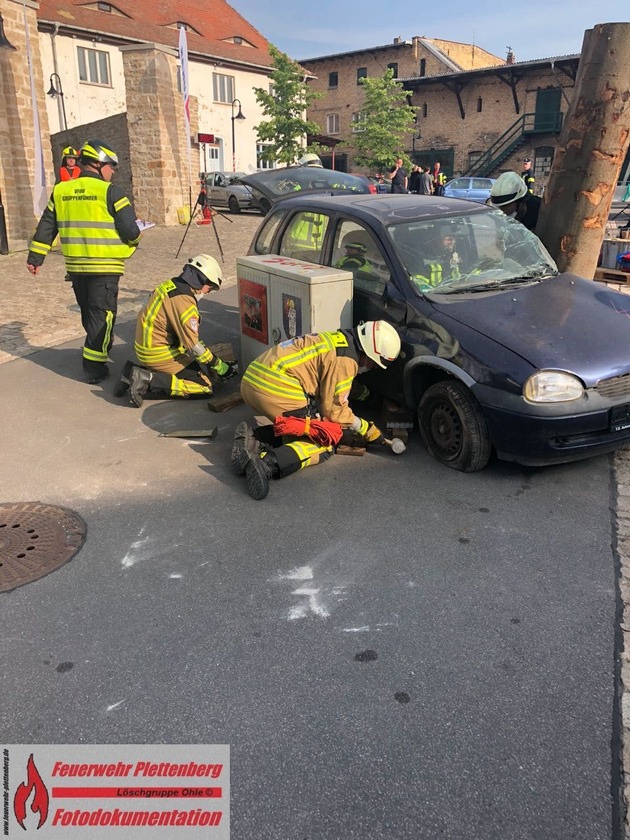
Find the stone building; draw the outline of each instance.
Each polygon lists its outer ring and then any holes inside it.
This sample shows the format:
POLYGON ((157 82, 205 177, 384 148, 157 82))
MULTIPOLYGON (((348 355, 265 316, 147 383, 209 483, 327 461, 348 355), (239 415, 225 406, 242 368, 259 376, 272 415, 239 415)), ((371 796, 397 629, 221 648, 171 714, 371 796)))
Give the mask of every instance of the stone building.
POLYGON ((190 190, 195 200, 201 169, 256 171, 261 151, 254 128, 263 117, 252 89, 268 87, 271 64, 267 40, 223 0, 208 2, 177 0, 115 0, 111 3, 93 0, 18 0, 0 0, 6 38, 15 49, 0 49, 0 87, 5 107, 0 115, 0 187, 10 248, 22 247, 33 233, 38 213, 34 209, 35 176, 33 115, 27 46, 27 30, 43 150, 47 193, 51 190, 64 146, 79 146, 89 137, 108 139, 122 160, 115 181, 132 196, 139 217, 165 224, 177 223, 177 207, 188 205, 190 190), (181 27, 186 30, 188 44, 192 175, 189 179, 187 142, 178 47, 181 27), (206 135, 207 142, 200 145, 198 135, 206 135))
POLYGON ((325 95, 309 110, 309 116, 336 142, 335 157, 338 168, 352 169, 353 135, 361 129, 361 107, 364 99, 358 79, 366 75, 381 75, 390 66, 407 92, 407 97, 417 114, 415 130, 407 136, 402 150, 392 149, 392 161, 401 150, 415 162, 428 167, 438 159, 446 176, 465 173, 494 176, 507 169, 521 171, 523 158, 531 157, 538 188, 543 188, 549 173, 563 119, 572 96, 580 55, 574 55, 517 63, 512 52, 503 60, 475 46, 442 40, 415 37, 408 41, 397 39, 389 45, 299 61, 315 78, 312 87, 325 95))

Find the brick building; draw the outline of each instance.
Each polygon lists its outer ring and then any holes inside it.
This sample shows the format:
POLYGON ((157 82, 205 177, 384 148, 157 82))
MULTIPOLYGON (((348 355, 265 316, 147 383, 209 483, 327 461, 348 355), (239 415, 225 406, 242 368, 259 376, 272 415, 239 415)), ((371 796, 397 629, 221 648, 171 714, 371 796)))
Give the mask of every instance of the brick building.
MULTIPOLYGON (((361 129, 361 109, 363 97, 359 80, 362 76, 382 75, 389 66, 407 91, 408 100, 417 113, 416 129, 405 139, 404 150, 412 160, 426 167, 439 160, 447 176, 466 173, 495 176, 508 168, 520 171, 523 157, 531 157, 538 188, 544 186, 550 170, 564 115, 571 100, 579 61, 579 54, 517 63, 511 50, 505 61, 475 46, 417 36, 408 41, 396 39, 393 44, 299 61, 315 78, 311 83, 314 89, 324 94, 309 111, 309 116, 336 142, 335 157, 338 168, 352 169, 353 135, 361 129)), ((392 149, 392 160, 402 150, 392 149)))
POLYGON ((48 193, 54 181, 63 146, 80 146, 90 135, 108 140, 120 155, 121 165, 115 181, 132 196, 139 216, 159 223, 176 224, 178 207, 189 203, 188 159, 178 49, 180 28, 185 28, 188 42, 193 191, 200 168, 256 171, 260 155, 255 128, 263 117, 252 88, 268 86, 271 64, 267 40, 223 0, 115 0, 108 2, 77 0, 23 0, 8 0, 2 0, 5 34, 15 49, 0 49, 0 90, 4 107, 0 117, 0 185, 10 248, 22 247, 34 231, 36 216, 33 199, 35 178, 33 117, 27 50, 28 31, 48 193), (214 141, 199 147, 196 134, 213 135, 214 141), (245 119, 234 122, 240 106, 245 119), (46 96, 50 90, 59 92, 54 99, 46 96))

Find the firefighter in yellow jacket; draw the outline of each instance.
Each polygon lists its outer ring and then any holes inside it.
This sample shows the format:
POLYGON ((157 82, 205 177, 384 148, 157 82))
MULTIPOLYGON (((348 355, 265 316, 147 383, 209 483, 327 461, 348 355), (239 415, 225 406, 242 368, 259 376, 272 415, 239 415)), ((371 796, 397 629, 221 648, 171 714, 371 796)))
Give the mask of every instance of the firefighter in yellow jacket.
POLYGON ((180 275, 162 283, 156 288, 137 318, 135 341, 135 352, 140 365, 127 362, 114 392, 116 396, 123 396, 128 389, 131 403, 140 408, 147 392, 159 392, 160 396, 191 398, 211 395, 213 388, 209 372, 214 371, 220 379, 227 379, 238 373, 236 362, 226 363, 212 353, 199 336, 200 315, 197 302, 204 294, 221 289, 222 279, 220 266, 212 256, 201 254, 188 260, 180 275))
MULTIPOLYGON (((317 417, 335 422, 368 444, 382 443, 383 435, 375 425, 355 415, 347 403, 352 383, 357 374, 375 366, 385 368, 398 357, 401 347, 400 337, 392 325, 384 321, 368 321, 353 329, 311 334, 288 340, 268 350, 250 364, 242 376, 241 393, 244 400, 253 410, 273 421, 277 416, 317 417)), ((275 447, 273 438, 266 438, 266 432, 274 427, 262 426, 254 432, 245 422, 236 428, 233 446, 231 466, 235 474, 246 475, 248 492, 252 498, 259 500, 267 496, 270 479, 285 477, 303 468, 328 459, 332 453, 332 447, 321 446, 304 437, 275 447)))
POLYGON ((80 311, 86 337, 83 349, 83 370, 89 384, 99 383, 110 374, 106 363, 113 340, 113 330, 116 317, 119 279, 124 272, 125 260, 133 254, 141 235, 131 203, 119 188, 110 182, 118 164, 118 157, 106 142, 90 139, 79 150, 81 174, 78 178, 56 184, 33 237, 27 259, 27 269, 36 276, 58 233, 67 271, 80 311))

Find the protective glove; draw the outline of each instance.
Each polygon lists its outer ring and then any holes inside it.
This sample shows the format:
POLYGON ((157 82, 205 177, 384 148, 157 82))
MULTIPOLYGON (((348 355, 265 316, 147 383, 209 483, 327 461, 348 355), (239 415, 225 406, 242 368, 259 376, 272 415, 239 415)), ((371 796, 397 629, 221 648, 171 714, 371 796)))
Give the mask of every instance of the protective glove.
POLYGON ((239 372, 238 368, 238 364, 236 361, 226 362, 218 358, 215 363, 211 366, 213 371, 216 373, 221 380, 226 380, 234 376, 237 376, 239 372))
POLYGON ((379 428, 373 423, 369 423, 367 429, 364 433, 363 436, 368 445, 382 445, 384 442, 384 436, 379 428))
POLYGON ((352 429, 344 429, 338 445, 348 446, 355 448, 360 447, 364 445, 364 438, 352 429))

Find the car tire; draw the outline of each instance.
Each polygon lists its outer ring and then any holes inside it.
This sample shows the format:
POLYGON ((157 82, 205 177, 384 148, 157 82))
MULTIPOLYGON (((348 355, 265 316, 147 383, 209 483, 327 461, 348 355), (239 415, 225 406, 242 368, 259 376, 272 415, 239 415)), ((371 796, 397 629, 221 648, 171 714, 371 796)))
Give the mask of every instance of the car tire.
POLYGON ((228 199, 228 207, 229 211, 233 214, 240 214, 241 210, 240 206, 236 197, 232 195, 228 199))
POLYGON ((435 459, 446 466, 464 472, 474 472, 483 469, 489 461, 492 448, 485 419, 478 403, 467 387, 454 379, 437 383, 428 388, 421 398, 418 410, 419 429, 426 448, 435 459))
POLYGON ((270 202, 266 199, 261 199, 259 202, 261 215, 265 216, 271 211, 271 206, 270 202))

